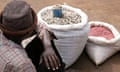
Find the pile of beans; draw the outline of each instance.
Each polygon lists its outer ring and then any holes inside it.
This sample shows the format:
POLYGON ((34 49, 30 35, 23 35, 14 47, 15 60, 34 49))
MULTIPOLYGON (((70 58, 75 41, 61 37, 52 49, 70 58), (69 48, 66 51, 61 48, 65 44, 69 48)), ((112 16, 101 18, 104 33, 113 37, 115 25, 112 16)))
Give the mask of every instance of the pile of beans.
POLYGON ((81 16, 77 13, 73 11, 66 8, 62 8, 64 7, 60 8, 62 9, 62 18, 56 17, 54 17, 53 13, 53 9, 49 9, 45 11, 41 14, 42 19, 49 24, 57 24, 61 25, 72 24, 77 24, 81 22, 81 16))

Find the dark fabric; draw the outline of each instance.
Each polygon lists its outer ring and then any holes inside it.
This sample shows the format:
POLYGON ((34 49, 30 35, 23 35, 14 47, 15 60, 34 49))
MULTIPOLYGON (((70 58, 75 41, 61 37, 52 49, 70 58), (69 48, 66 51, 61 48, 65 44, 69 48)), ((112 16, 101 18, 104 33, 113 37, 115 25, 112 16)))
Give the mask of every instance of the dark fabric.
POLYGON ((58 51, 57 51, 53 41, 51 41, 53 48, 55 51, 60 60, 61 64, 61 67, 57 70, 56 71, 48 70, 47 67, 46 68, 44 61, 43 63, 39 65, 40 56, 44 50, 43 47, 41 40, 37 37, 32 41, 32 42, 28 44, 26 48, 25 47, 27 54, 28 52, 28 55, 31 59, 36 68, 37 72, 64 72, 64 69, 65 65, 62 61, 62 59, 59 54, 58 51))

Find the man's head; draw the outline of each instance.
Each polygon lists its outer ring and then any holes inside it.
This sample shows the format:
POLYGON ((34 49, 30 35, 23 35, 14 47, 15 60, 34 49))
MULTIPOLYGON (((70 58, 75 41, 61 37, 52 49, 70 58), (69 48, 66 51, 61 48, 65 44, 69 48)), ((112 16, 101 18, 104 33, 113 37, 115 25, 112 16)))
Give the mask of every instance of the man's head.
POLYGON ((35 29, 37 21, 36 15, 32 8, 31 9, 30 5, 23 1, 18 0, 14 0, 12 1, 6 5, 6 6, 2 12, 0 16, 0 27, 3 32, 10 35, 17 36, 21 36, 27 34, 35 29))

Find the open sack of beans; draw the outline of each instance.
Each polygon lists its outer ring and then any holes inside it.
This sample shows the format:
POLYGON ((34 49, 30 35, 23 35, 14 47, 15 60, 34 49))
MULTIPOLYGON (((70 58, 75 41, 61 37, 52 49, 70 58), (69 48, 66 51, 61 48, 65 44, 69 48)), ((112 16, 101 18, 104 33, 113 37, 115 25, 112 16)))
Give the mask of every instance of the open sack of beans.
POLYGON ((111 56, 120 50, 120 35, 118 31, 117 31, 115 27, 107 23, 96 21, 92 21, 87 24, 90 24, 90 30, 89 34, 88 41, 86 48, 86 50, 88 54, 95 64, 98 65, 102 63, 111 56))
POLYGON ((53 32, 57 38, 57 40, 54 40, 56 47, 58 50, 62 58, 66 65, 66 68, 73 64, 78 58, 81 54, 88 39, 89 25, 87 24, 88 20, 88 18, 86 14, 81 10, 77 8, 72 7, 67 5, 52 5, 54 6, 49 6, 39 11, 38 16, 38 20, 40 24, 45 24, 49 29, 49 30, 53 32))

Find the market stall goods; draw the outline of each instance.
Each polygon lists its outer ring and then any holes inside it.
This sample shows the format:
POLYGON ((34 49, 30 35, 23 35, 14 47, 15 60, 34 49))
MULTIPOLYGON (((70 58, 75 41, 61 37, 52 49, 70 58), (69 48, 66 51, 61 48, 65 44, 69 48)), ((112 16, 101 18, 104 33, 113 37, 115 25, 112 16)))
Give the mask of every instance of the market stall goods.
POLYGON ((104 22, 96 21, 93 21, 89 22, 89 23, 91 27, 88 38, 88 41, 86 46, 86 50, 88 55, 93 61, 96 65, 102 64, 102 63, 113 55, 120 50, 120 35, 116 28, 112 25, 104 22))
POLYGON ((58 50, 66 65, 66 69, 67 68, 70 66, 76 61, 83 51, 85 45, 88 39, 89 26, 87 22, 88 22, 88 18, 87 16, 81 9, 72 7, 67 5, 61 5, 61 10, 57 11, 57 16, 54 15, 54 11, 55 5, 51 6, 49 6, 39 11, 38 16, 38 22, 39 24, 43 24, 47 26, 49 30, 53 32, 58 39, 56 40, 54 40, 56 47, 58 50), (62 9, 62 18, 61 16, 61 12, 60 12, 62 9))

